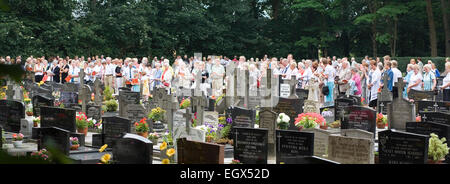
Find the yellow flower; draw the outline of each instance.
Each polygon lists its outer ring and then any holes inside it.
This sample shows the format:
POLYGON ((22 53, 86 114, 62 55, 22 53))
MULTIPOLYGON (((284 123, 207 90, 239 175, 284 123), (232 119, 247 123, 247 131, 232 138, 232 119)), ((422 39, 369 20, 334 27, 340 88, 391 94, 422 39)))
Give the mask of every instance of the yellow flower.
POLYGON ((101 162, 105 164, 109 163, 110 158, 111 160, 111 155, 110 154, 106 154, 102 156, 100 160, 101 160, 101 162))
POLYGON ((167 147, 167 143, 164 141, 160 146, 160 150, 165 150, 167 147))
POLYGON ((162 162, 162 164, 169 164, 170 163, 169 159, 163 159, 162 162))
POLYGON ((175 153, 175 149, 174 148, 170 148, 172 149, 168 149, 166 152, 166 155, 169 157, 173 156, 175 153))
POLYGON ((102 152, 109 146, 106 144, 102 146, 99 150, 99 152, 102 152))

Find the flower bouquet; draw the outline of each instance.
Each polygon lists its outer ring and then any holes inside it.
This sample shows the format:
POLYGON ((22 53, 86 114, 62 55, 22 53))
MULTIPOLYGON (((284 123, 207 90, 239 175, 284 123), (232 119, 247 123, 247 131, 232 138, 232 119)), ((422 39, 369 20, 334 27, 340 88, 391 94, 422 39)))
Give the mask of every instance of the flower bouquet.
POLYGON ((158 144, 158 140, 160 137, 160 135, 158 133, 154 132, 153 133, 149 133, 148 138, 148 139, 152 141, 153 145, 157 145, 158 144))
POLYGON ((333 112, 328 109, 324 109, 322 113, 321 114, 325 119, 327 123, 328 124, 329 124, 333 123, 335 119, 333 118, 335 118, 333 112))
POLYGON ((449 152, 449 148, 445 142, 446 142, 446 138, 442 137, 444 138, 439 139, 438 135, 437 135, 433 133, 430 134, 431 138, 429 140, 428 159, 428 163, 433 164, 440 164, 444 159, 445 161, 446 154, 447 156, 449 152))
POLYGON ((46 149, 42 149, 42 150, 36 152, 32 152, 31 155, 32 158, 43 160, 47 160, 49 159, 49 155, 47 150, 46 149))
POLYGON ((180 104, 180 109, 185 109, 190 106, 191 102, 189 98, 185 99, 183 99, 180 104))
POLYGON ((148 118, 153 120, 153 122, 161 121, 164 117, 164 113, 166 112, 165 110, 159 107, 152 109, 148 116, 148 118))
POLYGON ((38 117, 33 117, 33 127, 38 127, 40 123, 40 116, 38 117))
POLYGON ((297 118, 295 120, 295 126, 298 127, 300 131, 306 129, 312 129, 316 128, 320 126, 324 126, 326 125, 326 121, 325 120, 320 114, 314 113, 301 113, 303 114, 299 114, 297 118))
POLYGON ((276 120, 278 128, 282 130, 287 130, 289 127, 290 117, 288 116, 284 113, 280 113, 278 116, 277 120, 276 120))
POLYGON ((18 133, 20 134, 13 134, 12 136, 13 140, 12 142, 15 148, 18 148, 22 146, 22 144, 24 136, 22 133, 18 133))
POLYGON ((82 133, 86 136, 87 134, 89 123, 87 120, 87 118, 86 114, 82 112, 78 112, 76 115, 76 124, 78 133, 82 133))
POLYGON ((140 123, 136 122, 135 123, 135 130, 137 133, 137 134, 146 138, 148 137, 149 126, 148 125, 146 121, 147 121, 147 118, 143 117, 145 118, 143 118, 138 122, 140 123))
POLYGON ((386 125, 388 124, 387 117, 380 113, 378 114, 377 115, 376 120, 377 128, 380 129, 385 129, 386 125))
POLYGON ((79 139, 76 137, 70 137, 70 149, 72 150, 76 150, 78 149, 80 145, 79 143, 79 139))

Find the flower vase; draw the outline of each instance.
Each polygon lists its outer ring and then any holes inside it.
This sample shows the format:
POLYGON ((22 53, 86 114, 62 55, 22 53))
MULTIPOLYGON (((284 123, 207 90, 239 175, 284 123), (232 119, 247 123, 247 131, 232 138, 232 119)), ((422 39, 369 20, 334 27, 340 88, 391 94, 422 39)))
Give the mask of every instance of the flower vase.
POLYGON ((78 144, 74 145, 71 145, 70 150, 77 150, 78 149, 80 145, 78 144))
POLYGON ((147 132, 137 132, 137 134, 143 137, 147 138, 149 133, 147 132))
POLYGON ((381 123, 377 123, 377 128, 380 129, 385 129, 386 125, 387 124, 381 123))
POLYGON ((212 143, 213 137, 209 136, 206 137, 206 142, 211 143, 212 143))
POLYGON ((33 127, 38 127, 39 125, 39 123, 35 121, 34 123, 33 121, 33 127))
POLYGON ((14 147, 16 148, 20 148, 22 145, 23 141, 12 141, 14 147))
POLYGON ((79 128, 77 129, 78 133, 81 133, 85 135, 86 136, 87 136, 88 128, 88 127, 84 128, 79 128))

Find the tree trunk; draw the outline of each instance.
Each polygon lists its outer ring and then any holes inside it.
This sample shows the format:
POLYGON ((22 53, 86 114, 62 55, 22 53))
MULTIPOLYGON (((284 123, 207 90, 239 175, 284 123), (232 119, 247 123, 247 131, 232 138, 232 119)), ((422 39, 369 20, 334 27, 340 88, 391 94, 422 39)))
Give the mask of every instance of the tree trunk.
POLYGON ((281 0, 273 0, 271 1, 272 3, 272 7, 273 19, 276 20, 278 18, 280 6, 281 4, 281 0))
POLYGON ((376 25, 374 22, 372 25, 371 31, 372 29, 372 34, 371 38, 372 42, 373 56, 373 57, 377 57, 377 48, 376 33, 377 35, 376 29, 376 25))
POLYGON ((396 18, 394 18, 393 38, 391 48, 391 57, 395 57, 396 55, 396 50, 398 35, 398 19, 396 18))
POLYGON ((430 37, 431 56, 432 57, 437 57, 437 43, 436 34, 435 25, 432 8, 432 1, 430 0, 426 0, 427 4, 427 9, 428 21, 430 37))
POLYGON ((445 53, 446 57, 450 57, 450 30, 448 16, 448 4, 447 0, 441 0, 441 6, 443 17, 443 22, 445 33, 445 53))

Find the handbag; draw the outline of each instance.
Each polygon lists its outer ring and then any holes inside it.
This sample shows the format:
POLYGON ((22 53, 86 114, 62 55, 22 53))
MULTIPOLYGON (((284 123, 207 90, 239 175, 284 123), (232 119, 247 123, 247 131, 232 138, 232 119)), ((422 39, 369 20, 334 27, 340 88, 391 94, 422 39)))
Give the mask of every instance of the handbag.
POLYGON ((330 91, 329 90, 328 86, 324 85, 322 88, 322 94, 326 96, 328 95, 330 91))

